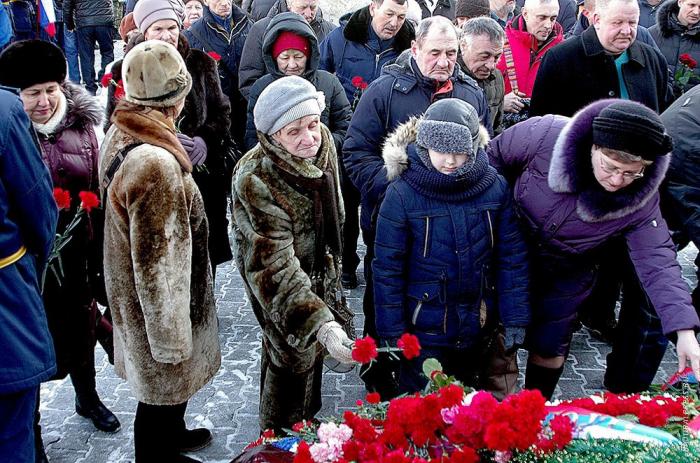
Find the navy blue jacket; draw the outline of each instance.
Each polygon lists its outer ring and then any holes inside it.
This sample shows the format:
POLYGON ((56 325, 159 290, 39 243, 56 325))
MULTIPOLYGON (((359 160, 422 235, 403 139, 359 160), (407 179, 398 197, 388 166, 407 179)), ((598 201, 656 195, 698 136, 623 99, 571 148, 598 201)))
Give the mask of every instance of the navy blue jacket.
POLYGON ((369 84, 379 77, 383 66, 396 58, 404 50, 409 48, 414 37, 414 30, 410 22, 406 20, 389 47, 382 50, 376 40, 370 40, 370 27, 371 17, 367 6, 341 18, 341 26, 330 32, 320 44, 321 60, 319 69, 335 73, 343 86, 349 101, 352 102, 356 90, 352 83, 352 78, 356 76, 362 77, 369 84))
POLYGON ((56 370, 53 346, 40 293, 38 279, 49 252, 56 228, 58 213, 53 197, 51 177, 41 158, 33 129, 18 96, 0 86, 0 261, 14 254, 23 246, 27 249, 26 255, 19 260, 0 269, 0 377, 0 394, 8 394, 34 387, 54 374, 56 370))
MULTIPOLYGON (((487 172, 473 194, 464 194, 464 190, 443 194, 425 176, 409 174, 416 169, 425 169, 415 152, 414 145, 409 145, 407 152, 408 169, 388 187, 378 218, 373 267, 377 333, 382 339, 393 340, 406 331, 415 334, 423 346, 447 346, 470 349, 479 338, 480 326, 480 311, 482 300, 491 309, 496 309, 504 326, 526 327, 530 319, 528 287, 529 276, 525 244, 514 213, 512 197, 506 181, 489 166, 486 154, 480 149, 487 172)), ((390 150, 399 151, 390 137, 384 150, 388 172, 396 172, 389 165, 400 157, 387 155, 390 150)), ((411 121, 398 129, 402 130, 416 121, 411 121)), ((447 177, 433 170, 433 176, 447 177)))
POLYGON ((366 232, 373 231, 377 212, 388 183, 380 150, 385 137, 412 116, 421 115, 436 99, 449 97, 461 99, 472 105, 479 115, 483 125, 492 133, 488 104, 485 95, 474 80, 462 72, 457 64, 451 79, 453 87, 452 92, 435 95, 436 85, 434 80, 425 78, 418 69, 409 51, 405 51, 394 63, 385 67, 381 76, 366 89, 353 114, 343 148, 343 161, 350 178, 361 194, 361 228, 366 232))

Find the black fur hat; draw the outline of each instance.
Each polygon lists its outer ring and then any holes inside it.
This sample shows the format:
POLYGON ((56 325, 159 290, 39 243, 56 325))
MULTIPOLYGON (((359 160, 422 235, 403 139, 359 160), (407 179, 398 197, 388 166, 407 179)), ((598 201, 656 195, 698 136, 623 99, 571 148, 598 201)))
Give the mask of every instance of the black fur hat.
POLYGON ((0 85, 18 88, 22 90, 37 84, 49 82, 56 82, 61 83, 65 80, 67 72, 66 59, 60 48, 50 42, 39 40, 25 40, 13 43, 0 54, 0 85))

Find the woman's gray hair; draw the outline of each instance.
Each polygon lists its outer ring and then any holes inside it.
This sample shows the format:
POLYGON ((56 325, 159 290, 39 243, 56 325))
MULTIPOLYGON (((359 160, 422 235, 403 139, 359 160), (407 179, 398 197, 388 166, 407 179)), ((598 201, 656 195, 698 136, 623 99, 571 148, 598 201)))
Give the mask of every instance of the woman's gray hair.
POLYGON ((460 38, 460 42, 469 45, 471 38, 482 36, 487 36, 490 42, 502 44, 505 40, 505 34, 501 26, 493 19, 489 17, 477 17, 470 19, 463 24, 460 38))

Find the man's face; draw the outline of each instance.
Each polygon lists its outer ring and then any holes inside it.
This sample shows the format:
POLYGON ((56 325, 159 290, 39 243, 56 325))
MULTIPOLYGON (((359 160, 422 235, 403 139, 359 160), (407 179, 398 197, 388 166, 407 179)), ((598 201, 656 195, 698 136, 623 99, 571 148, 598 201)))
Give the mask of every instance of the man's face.
POLYGON ((684 26, 693 26, 700 22, 700 0, 678 0, 679 9, 678 18, 679 22, 684 26))
POLYGON ((516 0, 490 0, 489 4, 490 6, 490 10, 495 12, 500 11, 509 14, 513 12, 516 6, 516 0))
POLYGON ((378 37, 383 40, 387 40, 395 37, 403 25, 405 21, 408 8, 408 1, 401 5, 392 0, 384 0, 380 7, 372 1, 369 6, 370 15, 372 16, 371 24, 378 37))
POLYGON ((184 26, 187 28, 194 22, 202 17, 203 13, 203 8, 201 3, 197 0, 192 0, 185 4, 185 15, 184 26))
POLYGON ((314 19, 316 15, 318 7, 318 0, 287 0, 287 4, 289 11, 296 13, 304 17, 307 23, 311 23, 314 19))
POLYGON ((471 74, 478 80, 486 80, 492 73, 503 52, 503 42, 493 43, 487 35, 481 35, 479 36, 469 37, 468 43, 464 42, 460 46, 463 60, 471 74))
POLYGON ((25 89, 20 92, 20 96, 23 103, 24 109, 29 118, 35 123, 44 124, 49 121, 56 111, 59 99, 61 90, 57 82, 48 82, 46 83, 36 84, 25 89))
POLYGON ((416 40, 412 41, 411 52, 422 74, 439 82, 445 82, 452 76, 457 57, 458 41, 455 31, 445 31, 441 32, 439 27, 433 26, 424 39, 420 46, 416 40))
POLYGON ((294 156, 304 159, 310 159, 316 157, 321 144, 320 118, 316 115, 309 115, 291 122, 271 136, 276 141, 289 153, 294 156))
POLYGON ((180 29, 178 24, 175 20, 169 19, 163 19, 155 22, 149 26, 144 35, 145 40, 158 40, 166 42, 176 47, 177 48, 180 29))
POLYGON ((629 2, 617 1, 612 1, 605 9, 597 8, 593 15, 593 23, 599 40, 603 47, 609 52, 615 54, 622 54, 632 43, 636 37, 639 15, 639 7, 636 1, 629 2))
POLYGON ((232 10, 232 0, 208 0, 207 4, 212 13, 218 16, 223 18, 227 18, 231 14, 232 10))
POLYGON ((527 27, 527 31, 532 35, 540 42, 547 40, 551 33, 555 23, 559 10, 559 5, 557 1, 553 1, 548 3, 540 3, 530 7, 522 9, 522 15, 527 27))

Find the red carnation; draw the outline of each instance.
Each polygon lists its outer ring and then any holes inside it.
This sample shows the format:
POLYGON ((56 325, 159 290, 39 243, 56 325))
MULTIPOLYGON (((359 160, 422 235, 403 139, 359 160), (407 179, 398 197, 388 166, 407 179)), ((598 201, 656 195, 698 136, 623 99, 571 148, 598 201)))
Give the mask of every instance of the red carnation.
POLYGON ((101 81, 101 83, 102 87, 106 88, 109 86, 111 79, 112 81, 113 74, 111 73, 105 73, 102 78, 101 81))
POLYGON ((85 210, 89 213, 91 212, 93 208, 99 207, 100 203, 99 199, 96 194, 88 191, 82 191, 78 193, 81 200, 81 204, 80 207, 85 210))
POLYGON ((421 348, 420 344, 417 337, 413 335, 408 333, 404 333, 399 339, 397 343, 397 347, 402 351, 406 359, 410 360, 419 356, 421 348))
POLYGON ((698 64, 696 60, 690 55, 690 54, 687 53, 679 55, 679 59, 680 63, 681 63, 687 66, 687 67, 691 69, 695 69, 696 68, 698 64))
POLYGON ((116 87, 114 92, 114 96, 116 100, 118 100, 122 99, 125 95, 125 91, 123 85, 122 80, 120 80, 116 83, 116 87))
POLYGON ((640 424, 652 427, 660 427, 665 426, 668 420, 669 416, 664 409, 665 408, 654 401, 651 401, 644 404, 644 406, 640 408, 638 415, 640 424))
POLYGON ((378 354, 375 340, 368 336, 363 338, 358 338, 354 343, 351 355, 352 355, 353 360, 363 364, 369 363, 376 358, 378 354))
POLYGON ((293 463, 315 463, 311 455, 308 443, 302 440, 299 443, 297 447, 297 451, 293 461, 293 463))
POLYGON ((63 189, 58 187, 53 189, 53 194, 54 198, 59 210, 67 209, 70 208, 71 203, 71 199, 69 191, 63 189))
POLYGON ((371 392, 366 395, 366 399, 367 403, 372 404, 377 404, 381 402, 380 394, 376 392, 371 392))
POLYGON ((481 460, 478 454, 474 449, 468 447, 464 447, 460 450, 455 451, 451 454, 450 463, 477 463, 481 460))
POLYGON ((215 51, 211 51, 207 53, 211 58, 218 62, 219 61, 221 60, 221 55, 215 52, 215 51))
POLYGON ((351 80, 352 85, 356 88, 363 90, 367 88, 368 87, 368 83, 360 76, 354 76, 351 80))

